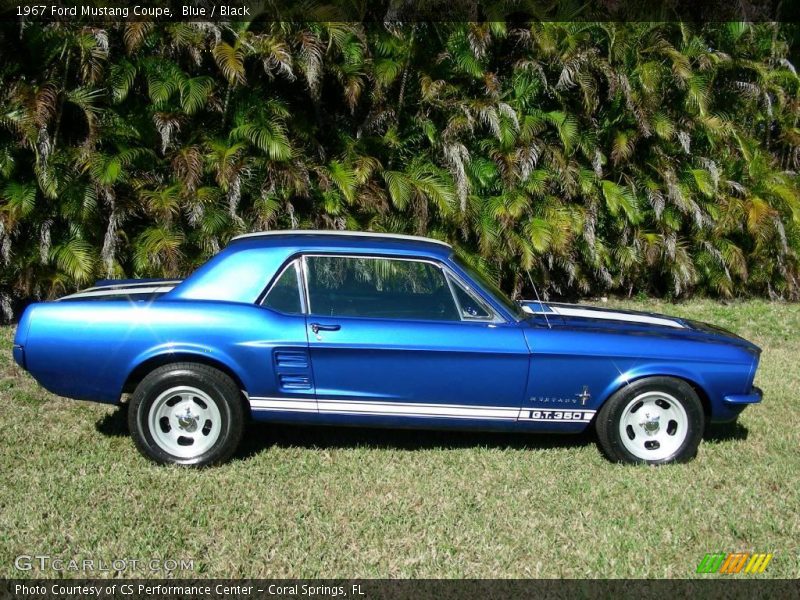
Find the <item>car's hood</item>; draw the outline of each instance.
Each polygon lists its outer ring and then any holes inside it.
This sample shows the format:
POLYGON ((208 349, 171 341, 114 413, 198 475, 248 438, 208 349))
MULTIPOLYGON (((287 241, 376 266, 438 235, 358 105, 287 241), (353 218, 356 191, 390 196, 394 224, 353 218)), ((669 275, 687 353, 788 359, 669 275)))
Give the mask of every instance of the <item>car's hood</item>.
POLYGON ((759 352, 759 347, 729 331, 706 323, 655 313, 607 308, 585 305, 531 301, 522 301, 523 310, 533 317, 543 320, 551 326, 600 330, 608 332, 636 335, 648 334, 731 344, 759 352))

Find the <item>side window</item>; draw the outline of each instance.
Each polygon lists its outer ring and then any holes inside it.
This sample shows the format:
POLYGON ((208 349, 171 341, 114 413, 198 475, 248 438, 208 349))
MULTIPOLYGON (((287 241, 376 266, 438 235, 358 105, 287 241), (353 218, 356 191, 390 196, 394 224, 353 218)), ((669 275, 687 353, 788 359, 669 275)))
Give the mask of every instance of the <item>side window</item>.
POLYGON ((459 313, 442 269, 432 264, 423 261, 362 257, 308 256, 306 260, 309 302, 309 310, 312 314, 334 316, 348 316, 418 320, 459 320, 459 313))
POLYGON ((301 289, 299 275, 299 262, 296 260, 287 266, 275 281, 262 302, 262 306, 270 308, 283 313, 292 314, 303 314, 301 295, 301 289))
POLYGON ((452 278, 448 277, 451 282, 461 316, 465 320, 491 320, 493 315, 486 305, 471 293, 464 288, 461 284, 452 278))

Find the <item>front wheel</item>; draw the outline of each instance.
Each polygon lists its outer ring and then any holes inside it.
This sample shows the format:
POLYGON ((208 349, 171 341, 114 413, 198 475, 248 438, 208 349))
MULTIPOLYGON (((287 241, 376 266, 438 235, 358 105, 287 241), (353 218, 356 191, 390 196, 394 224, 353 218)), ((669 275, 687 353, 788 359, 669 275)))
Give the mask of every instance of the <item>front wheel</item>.
POLYGON ((205 365, 190 363, 179 363, 160 367, 148 374, 137 387, 132 397, 129 409, 129 428, 136 446, 143 455, 160 464, 174 464, 200 467, 221 463, 227 460, 236 449, 242 436, 244 421, 244 412, 238 387, 228 376, 218 370, 205 365))
POLYGON ((704 425, 704 415, 701 402, 693 388, 683 380, 667 377, 653 377, 634 382, 615 393, 603 406, 598 415, 596 424, 599 446, 607 457, 616 462, 658 464, 687 461, 695 456, 701 439, 704 425))

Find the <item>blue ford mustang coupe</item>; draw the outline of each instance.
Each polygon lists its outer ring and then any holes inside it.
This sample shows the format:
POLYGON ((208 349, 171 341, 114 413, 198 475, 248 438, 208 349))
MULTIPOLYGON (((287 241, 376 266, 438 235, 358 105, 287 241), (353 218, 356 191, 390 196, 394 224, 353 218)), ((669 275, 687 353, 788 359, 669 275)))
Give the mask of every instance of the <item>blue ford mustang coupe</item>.
POLYGON ((112 404, 131 394, 128 411, 130 431, 139 451, 156 462, 200 466, 224 462, 235 452, 247 419, 273 422, 572 433, 594 426, 601 450, 613 461, 656 464, 687 460, 695 456, 706 422, 732 422, 747 405, 761 401, 761 391, 752 385, 761 352, 754 344, 713 326, 667 316, 544 302, 514 302, 466 264, 443 242, 419 237, 350 232, 276 231, 241 236, 185 280, 102 281, 79 293, 28 307, 18 326, 13 351, 16 362, 53 394, 112 404))

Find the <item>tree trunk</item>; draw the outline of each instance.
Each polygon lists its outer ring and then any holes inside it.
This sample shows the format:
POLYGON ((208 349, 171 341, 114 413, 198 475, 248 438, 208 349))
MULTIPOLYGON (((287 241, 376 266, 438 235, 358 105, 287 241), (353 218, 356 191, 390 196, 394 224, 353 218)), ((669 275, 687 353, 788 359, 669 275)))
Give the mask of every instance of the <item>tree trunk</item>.
MULTIPOLYGON (((405 97, 405 93, 410 67, 411 59, 413 52, 417 24, 413 24, 409 41, 409 47, 403 71, 399 93, 397 110, 395 117, 395 121, 399 126, 405 97)), ((393 164, 395 152, 393 151, 388 162, 388 167, 390 171, 393 164)))
MULTIPOLYGON (((59 93, 59 100, 53 137, 53 150, 57 149, 61 122, 63 112, 64 98, 68 81, 68 77, 71 55, 67 53, 64 69, 64 72, 61 89, 59 93)), ((67 43, 64 44, 65 51, 67 47, 67 43)))

